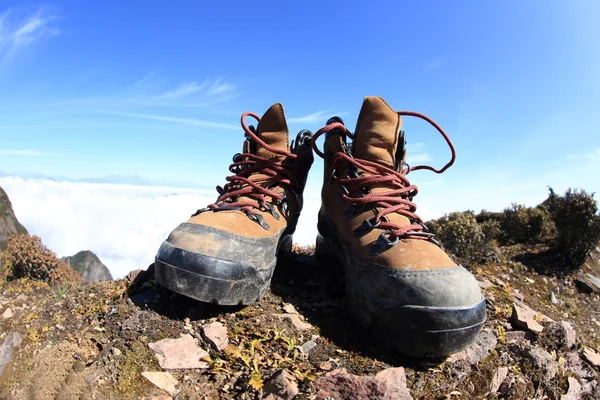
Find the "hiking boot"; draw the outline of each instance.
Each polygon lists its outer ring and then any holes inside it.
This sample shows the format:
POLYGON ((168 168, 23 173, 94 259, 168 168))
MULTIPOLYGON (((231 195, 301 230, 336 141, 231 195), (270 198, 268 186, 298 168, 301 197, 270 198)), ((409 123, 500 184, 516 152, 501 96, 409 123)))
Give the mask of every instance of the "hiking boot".
POLYGON ((354 134, 350 133, 339 117, 334 117, 312 137, 314 151, 325 160, 322 206, 319 212, 316 251, 319 257, 334 257, 344 267, 347 307, 360 327, 369 332, 374 339, 405 354, 421 357, 439 357, 462 350, 474 342, 485 320, 485 303, 476 280, 466 269, 452 261, 415 213, 416 207, 412 200, 417 193, 417 187, 408 183, 407 174, 411 171, 427 169, 437 173, 443 172, 454 162, 455 152, 449 138, 437 124, 421 114, 410 112, 396 112, 380 97, 365 97, 354 134), (445 138, 452 152, 452 160, 440 170, 427 166, 408 167, 405 163, 405 142, 401 115, 415 116, 430 122, 445 138), (316 147, 316 139, 326 132, 323 153, 316 147), (347 138, 353 139, 351 144, 347 143, 347 138))
POLYGON ((302 194, 313 157, 310 141, 312 134, 307 129, 300 132, 290 148, 288 129, 282 104, 274 104, 261 118, 253 113, 243 113, 242 126, 246 136, 241 154, 236 154, 229 169, 234 175, 227 178, 227 184, 216 188, 220 195, 215 203, 197 211, 191 218, 177 227, 161 245, 155 259, 156 280, 162 285, 176 292, 201 301, 225 305, 249 304, 258 300, 267 292, 279 253, 291 250, 292 238, 302 206, 302 194), (256 129, 245 122, 248 116, 255 118, 258 122, 256 129))

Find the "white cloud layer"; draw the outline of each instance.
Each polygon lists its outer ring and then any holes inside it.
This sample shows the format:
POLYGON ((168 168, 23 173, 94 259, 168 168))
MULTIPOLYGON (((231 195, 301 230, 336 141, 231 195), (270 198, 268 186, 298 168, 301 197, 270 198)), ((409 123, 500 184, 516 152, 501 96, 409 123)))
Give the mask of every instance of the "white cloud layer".
MULTIPOLYGON (((185 220, 196 210, 214 201, 217 195, 216 191, 157 187, 82 183, 5 177, 0 179, 0 186, 7 192, 19 221, 33 234, 40 236, 45 244, 60 257, 72 255, 81 250, 90 250, 97 254, 116 279, 122 277, 129 271, 140 268, 145 269, 152 263, 158 247, 172 229, 185 220)), ((298 243, 313 244, 316 233, 316 216, 319 202, 308 200, 294 240, 298 243)))

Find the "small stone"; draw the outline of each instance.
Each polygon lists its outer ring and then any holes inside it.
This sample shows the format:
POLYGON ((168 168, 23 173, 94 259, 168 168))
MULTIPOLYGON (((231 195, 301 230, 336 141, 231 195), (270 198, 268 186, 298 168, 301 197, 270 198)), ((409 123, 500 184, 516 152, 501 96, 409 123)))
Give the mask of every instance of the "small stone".
POLYGON ((528 277, 524 277, 524 279, 527 283, 531 284, 535 283, 535 280, 532 279, 528 277))
POLYGON ((299 331, 303 331, 308 330, 313 328, 313 326, 307 323, 302 321, 297 314, 272 314, 272 316, 282 321, 290 323, 293 327, 299 331))
POLYGON ((521 328, 527 329, 536 333, 541 333, 544 329, 535 319, 536 313, 528 307, 524 307, 513 302, 512 320, 515 325, 521 328))
POLYGON ((572 351, 564 354, 564 358, 566 365, 566 369, 570 371, 578 377, 585 379, 590 379, 596 376, 596 374, 593 367, 583 361, 577 351, 572 351))
POLYGON ((315 341, 311 340, 310 340, 301 345, 301 349, 304 354, 309 354, 316 346, 317 348, 317 344, 315 341))
POLYGON ((331 362, 329 361, 325 361, 327 362, 323 362, 319 363, 319 369, 323 371, 330 371, 333 367, 331 362))
POLYGON ((328 373, 324 376, 316 379, 313 384, 318 393, 317 398, 350 399, 368 399, 391 400, 407 400, 412 398, 406 384, 406 379, 403 367, 397 368, 389 368, 380 372, 374 376, 358 376, 348 373, 344 368, 335 370, 328 373))
POLYGON ((548 330, 546 335, 551 339, 551 342, 555 344, 555 348, 558 349, 564 347, 569 349, 575 346, 576 342, 576 332, 572 325, 565 321, 560 321, 562 322, 554 323, 549 326, 548 330))
POLYGON ((263 400, 291 400, 300 393, 297 385, 297 380, 293 374, 286 370, 283 369, 276 372, 265 382, 263 400))
POLYGON ((493 376, 490 391, 492 393, 497 393, 501 385, 506 378, 508 374, 508 368, 506 367, 499 367, 493 376))
POLYGON ((487 279, 483 278, 485 279, 479 280, 476 281, 481 289, 486 289, 495 285, 487 279))
POLYGON ((288 303, 284 303, 283 308, 284 312, 288 314, 298 314, 297 310, 296 309, 293 305, 288 303))
POLYGON ((28 300, 28 296, 24 294, 20 294, 14 301, 16 305, 18 303, 22 304, 24 303, 28 300))
POLYGON ((569 388, 567 393, 566 394, 561 396, 561 400, 579 400, 581 397, 582 387, 578 380, 572 377, 568 377, 569 388))
POLYGON ((530 340, 533 338, 533 334, 531 332, 521 331, 509 331, 505 333, 505 341, 510 344, 514 344, 518 345, 522 344, 525 340, 530 340))
POLYGON ((56 329, 63 331, 65 330, 65 327, 64 326, 60 324, 57 324, 55 325, 56 329))
POLYGON ((173 398, 171 396, 167 395, 160 395, 158 396, 154 396, 149 400, 172 400, 173 398))
POLYGON ((465 360, 473 365, 477 363, 489 355, 489 353, 497 344, 497 338, 491 331, 485 330, 478 335, 475 343, 468 349, 458 353, 453 354, 445 360, 448 363, 454 363, 461 360, 465 360))
POLYGON ((113 355, 116 357, 118 357, 122 355, 122 354, 121 350, 115 347, 113 347, 112 350, 113 355))
POLYGON ((148 347, 153 350, 161 368, 168 369, 179 369, 202 368, 207 368, 208 364, 200 359, 209 356, 207 352, 199 347, 195 338, 188 334, 186 334, 177 339, 164 339, 153 343, 149 343, 148 347))
POLYGON ((184 324, 186 325, 190 325, 191 321, 189 317, 186 317, 184 320, 184 324))
POLYGON ((221 351, 226 348, 229 344, 228 339, 228 332, 226 327, 222 323, 218 322, 213 322, 202 327, 202 335, 203 339, 209 343, 216 351, 221 351))
POLYGON ((552 304, 560 304, 560 302, 554 293, 555 292, 550 292, 550 293, 549 297, 552 304))
POLYGON ((11 308, 7 308, 2 315, 2 317, 4 320, 12 318, 14 314, 11 308))
POLYGON ((512 294, 513 298, 514 298, 522 302, 523 300, 524 302, 524 295, 517 290, 513 290, 511 294, 512 294))
POLYGON ((575 283, 579 290, 585 293, 600 293, 600 279, 588 273, 579 276, 575 279, 575 283))
POLYGON ((175 388, 178 382, 169 372, 149 371, 144 371, 141 375, 151 383, 161 389, 164 390, 172 396, 175 396, 179 391, 175 388))
POLYGON ((582 354, 583 358, 591 364, 596 367, 600 367, 600 354, 595 351, 589 347, 585 346, 582 354))
POLYGON ((532 362, 533 366, 541 370, 544 374, 545 378, 549 380, 554 378, 558 372, 558 364, 548 352, 538 347, 526 347, 523 352, 523 356, 528 359, 532 362))

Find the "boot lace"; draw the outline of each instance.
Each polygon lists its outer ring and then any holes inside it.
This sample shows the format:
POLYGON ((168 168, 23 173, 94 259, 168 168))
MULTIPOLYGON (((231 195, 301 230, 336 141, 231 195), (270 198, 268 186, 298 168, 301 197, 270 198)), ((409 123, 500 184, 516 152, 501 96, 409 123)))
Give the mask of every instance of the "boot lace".
MULTIPOLYGON (((277 219, 281 218, 271 204, 267 201, 266 197, 270 197, 272 202, 282 204, 283 209, 287 211, 287 201, 285 191, 272 189, 275 186, 288 185, 293 194, 299 186, 299 181, 294 175, 294 166, 284 166, 276 160, 263 157, 248 152, 235 154, 229 169, 234 175, 226 177, 227 185, 215 187, 219 195, 216 201, 205 208, 197 211, 194 215, 210 210, 214 211, 237 210, 244 212, 249 218, 257 222, 265 229, 269 229, 269 225, 265 222, 263 217, 255 210, 263 210, 271 213, 277 219)), ((254 128, 247 125, 246 118, 251 117, 260 122, 260 118, 256 113, 246 112, 241 115, 241 125, 246 135, 263 148, 275 154, 296 160, 298 155, 284 150, 278 149, 267 144, 259 137, 254 128)))
POLYGON ((416 204, 412 201, 418 192, 417 186, 411 185, 406 175, 411 171, 426 170, 441 174, 454 163, 456 156, 454 146, 446 133, 435 121, 420 113, 408 111, 397 111, 397 115, 417 117, 424 120, 431 124, 443 136, 451 151, 451 160, 439 170, 429 165, 420 165, 411 167, 406 164, 395 170, 373 161, 354 158, 350 152, 341 152, 326 155, 318 149, 316 142, 317 138, 327 132, 338 129, 351 139, 355 140, 355 135, 348 131, 344 124, 340 122, 332 122, 316 132, 312 138, 312 143, 313 150, 333 167, 333 171, 329 184, 339 181, 341 191, 340 200, 350 204, 353 213, 367 209, 372 209, 376 211, 375 217, 367 220, 353 233, 357 236, 361 236, 375 228, 384 230, 376 244, 378 248, 372 251, 377 254, 396 244, 400 238, 406 237, 437 242, 428 231, 422 220, 416 213, 416 204), (388 221, 384 216, 394 213, 407 217, 411 223, 404 226, 388 221), (384 192, 370 193, 369 187, 373 185, 382 185, 391 189, 384 192), (347 177, 337 177, 340 170, 348 170, 347 177))

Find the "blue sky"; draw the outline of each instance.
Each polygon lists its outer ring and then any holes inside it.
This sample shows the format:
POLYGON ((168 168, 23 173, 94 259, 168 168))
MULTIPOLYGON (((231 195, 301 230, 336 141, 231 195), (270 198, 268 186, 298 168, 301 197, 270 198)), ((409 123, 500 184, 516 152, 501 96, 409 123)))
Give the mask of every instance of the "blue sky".
MULTIPOLYGON (((242 135, 238 115, 249 110, 261 113, 276 101, 284 103, 293 133, 305 127, 317 131, 332 114, 342 114, 352 130, 364 95, 380 95, 396 108, 425 112, 445 128, 457 147, 457 164, 441 177, 419 171, 411 180, 421 186, 422 200, 438 213, 460 208, 498 208, 511 202, 532 203, 543 200, 548 184, 562 191, 571 185, 596 192, 600 187, 596 175, 600 165, 600 139, 596 119, 600 104, 600 27, 596 20, 600 7, 597 1, 537 1, 485 2, 447 1, 216 2, 112 1, 100 2, 60 1, 44 3, 17 2, 0 4, 0 171, 13 176, 30 172, 75 179, 111 175, 138 175, 150 182, 183 181, 210 188, 223 183, 232 155, 241 150, 242 135)), ((409 144, 408 163, 427 160, 439 168, 450 156, 441 138, 422 122, 405 121, 409 144)), ((320 163, 309 179, 310 193, 318 196, 320 163)))

